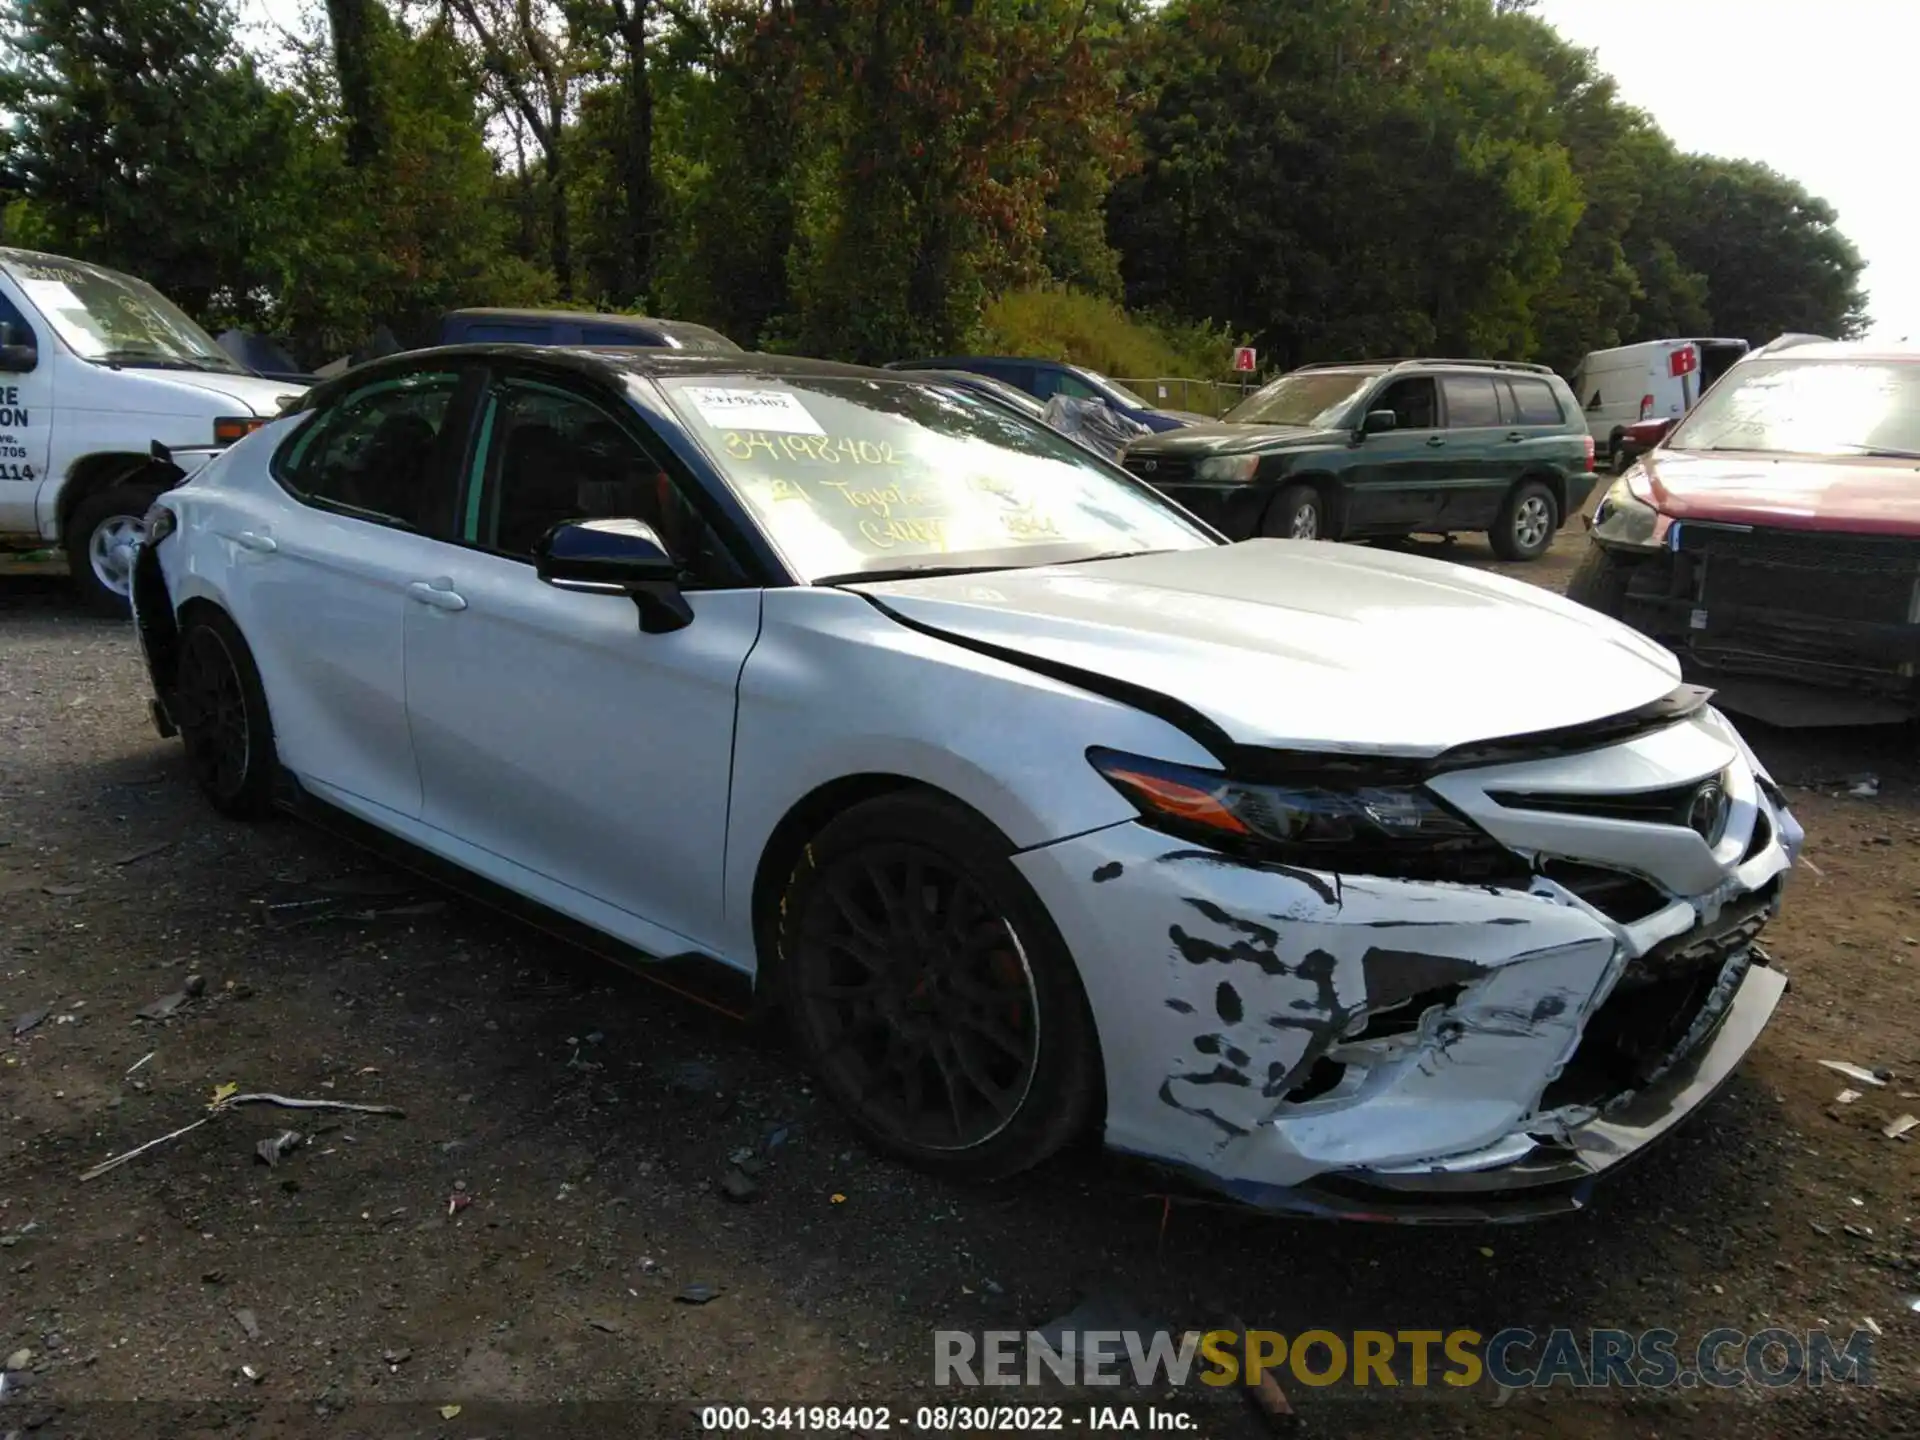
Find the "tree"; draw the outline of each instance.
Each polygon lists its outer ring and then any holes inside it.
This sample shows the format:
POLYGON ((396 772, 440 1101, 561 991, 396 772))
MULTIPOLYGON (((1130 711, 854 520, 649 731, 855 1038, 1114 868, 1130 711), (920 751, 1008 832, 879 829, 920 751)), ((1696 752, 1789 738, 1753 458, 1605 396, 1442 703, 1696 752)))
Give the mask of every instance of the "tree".
POLYGON ((568 186, 571 176, 566 160, 565 131, 572 116, 581 61, 563 15, 550 0, 446 0, 451 12, 461 20, 480 52, 484 73, 496 93, 498 106, 513 113, 540 147, 547 190, 549 261, 562 296, 572 295, 573 275, 568 186))
POLYGON ((141 274, 178 302, 212 321, 258 322, 265 317, 291 248, 298 243, 296 216, 305 208, 289 192, 303 142, 296 104, 267 83, 235 40, 233 15, 220 0, 15 0, 4 26, 8 60, 0 76, 0 108, 15 118, 0 147, 9 188, 26 199, 34 233, 51 247, 141 274))

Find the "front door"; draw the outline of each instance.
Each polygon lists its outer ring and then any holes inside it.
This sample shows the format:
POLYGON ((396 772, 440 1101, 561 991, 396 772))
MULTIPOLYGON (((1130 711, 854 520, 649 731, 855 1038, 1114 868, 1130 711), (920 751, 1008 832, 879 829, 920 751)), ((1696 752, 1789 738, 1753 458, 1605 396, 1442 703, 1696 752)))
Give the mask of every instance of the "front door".
POLYGON ((662 466, 639 418, 624 403, 541 380, 508 377, 494 384, 465 484, 459 544, 432 573, 412 577, 420 588, 406 606, 407 702, 424 789, 424 819, 452 839, 534 874, 543 902, 659 952, 718 947, 737 682, 760 628, 761 592, 747 585, 662 466), (684 566, 694 622, 672 633, 643 634, 632 600, 551 588, 535 575, 531 547, 554 523, 582 518, 636 518, 651 523, 684 566), (605 905, 646 923, 639 931, 596 909, 605 905))
POLYGON ((409 584, 455 548, 444 538, 451 515, 450 468, 463 446, 457 373, 430 371, 375 381, 309 422, 274 459, 275 476, 299 505, 261 503, 251 511, 239 504, 223 514, 221 538, 231 547, 232 602, 236 620, 249 640, 270 701, 280 759, 323 797, 366 815, 372 807, 410 818, 420 815, 421 789, 406 712, 404 629, 409 584))
POLYGON ((1447 452, 1447 437, 1441 426, 1437 388, 1432 376, 1414 376, 1390 381, 1368 403, 1367 410, 1392 410, 1396 417, 1396 429, 1367 435, 1355 456, 1349 484, 1346 530, 1356 533, 1406 533, 1433 519, 1438 512, 1447 452))

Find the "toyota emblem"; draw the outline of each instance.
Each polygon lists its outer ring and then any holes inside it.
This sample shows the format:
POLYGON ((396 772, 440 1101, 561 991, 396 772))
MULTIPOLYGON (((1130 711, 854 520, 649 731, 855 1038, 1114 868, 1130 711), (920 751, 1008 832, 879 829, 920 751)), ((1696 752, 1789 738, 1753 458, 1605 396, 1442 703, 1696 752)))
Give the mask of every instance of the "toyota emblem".
POLYGON ((1153 472, 1157 470, 1157 461, 1150 458, 1146 458, 1141 461, 1141 469, 1146 472, 1153 472))
POLYGON ((1717 779, 1701 784, 1690 800, 1687 815, 1687 823, 1710 847, 1717 846, 1725 833, 1731 809, 1730 797, 1717 779))

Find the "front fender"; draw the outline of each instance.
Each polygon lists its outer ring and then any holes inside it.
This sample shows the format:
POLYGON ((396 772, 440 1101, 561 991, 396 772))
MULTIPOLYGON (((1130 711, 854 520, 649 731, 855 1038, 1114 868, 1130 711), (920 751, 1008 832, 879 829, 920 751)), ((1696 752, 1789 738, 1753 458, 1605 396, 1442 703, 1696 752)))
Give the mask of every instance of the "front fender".
POLYGON ((1086 762, 1085 751, 1095 744, 1196 765, 1218 764, 1200 743, 1166 721, 1127 705, 901 625, 858 594, 842 590, 797 588, 768 591, 760 637, 741 674, 726 857, 726 924, 728 953, 753 954, 752 896, 762 855, 781 822, 803 799, 835 781, 864 776, 900 777, 939 789, 977 810, 1021 850, 1134 818, 1137 812, 1086 762))

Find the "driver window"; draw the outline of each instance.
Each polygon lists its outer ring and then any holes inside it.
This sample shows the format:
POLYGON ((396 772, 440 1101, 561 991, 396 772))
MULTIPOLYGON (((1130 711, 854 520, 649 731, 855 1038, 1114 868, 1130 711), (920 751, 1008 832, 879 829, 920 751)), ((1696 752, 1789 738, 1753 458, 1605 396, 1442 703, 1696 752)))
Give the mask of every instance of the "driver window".
POLYGON ((649 524, 694 583, 720 588, 745 583, 740 570, 668 473, 633 436, 629 427, 586 398, 533 381, 508 380, 495 387, 481 428, 487 440, 475 459, 463 522, 465 541, 518 559, 530 559, 538 541, 556 524, 587 519, 637 519, 649 524))
POLYGON ((1395 413, 1397 430, 1427 430, 1437 428, 1436 388, 1434 379, 1429 376, 1403 378, 1388 385, 1370 405, 1369 409, 1390 409, 1395 413))

